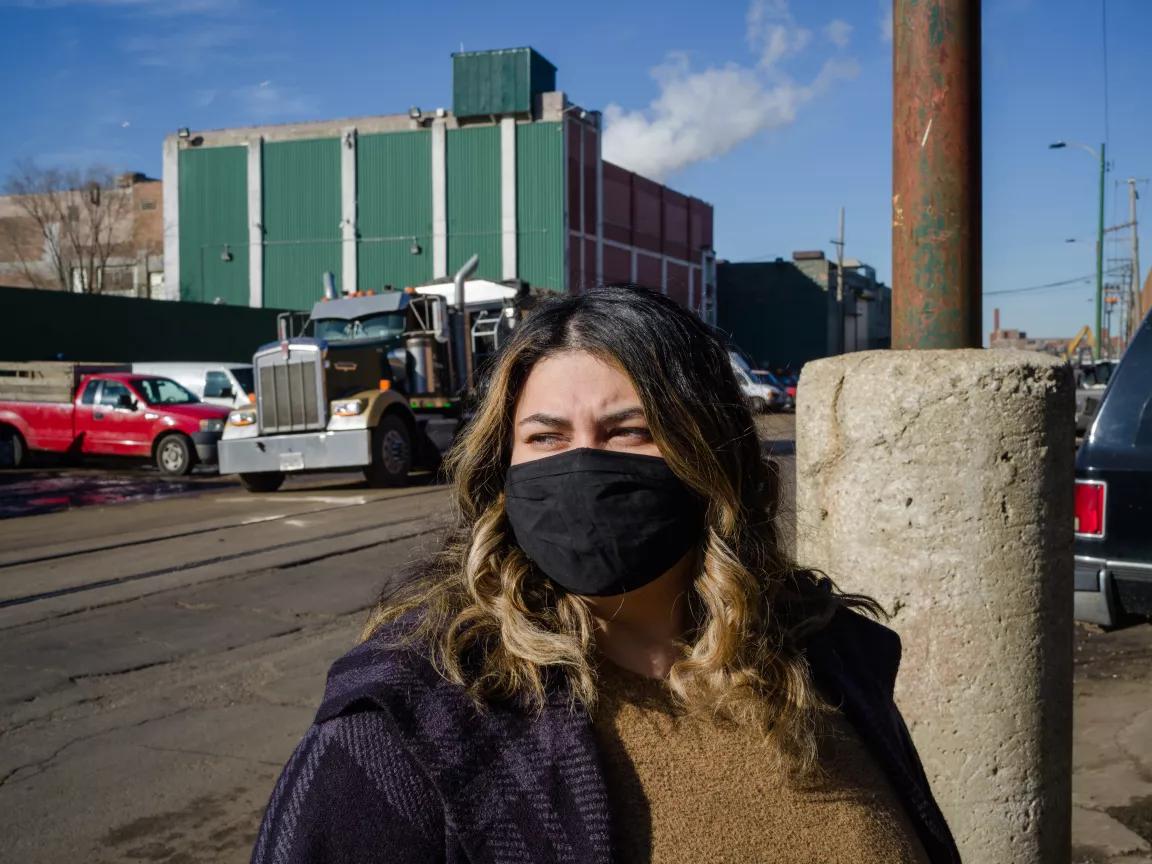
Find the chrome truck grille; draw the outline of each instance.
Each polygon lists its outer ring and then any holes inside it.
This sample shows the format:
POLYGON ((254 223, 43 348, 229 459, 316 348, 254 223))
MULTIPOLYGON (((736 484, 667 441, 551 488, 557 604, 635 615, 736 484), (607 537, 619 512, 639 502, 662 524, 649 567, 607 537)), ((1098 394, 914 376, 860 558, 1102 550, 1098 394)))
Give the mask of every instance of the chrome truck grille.
POLYGON ((262 433, 271 434, 325 429, 327 422, 321 352, 318 347, 309 345, 292 345, 287 353, 279 346, 255 357, 256 391, 259 428, 262 433))

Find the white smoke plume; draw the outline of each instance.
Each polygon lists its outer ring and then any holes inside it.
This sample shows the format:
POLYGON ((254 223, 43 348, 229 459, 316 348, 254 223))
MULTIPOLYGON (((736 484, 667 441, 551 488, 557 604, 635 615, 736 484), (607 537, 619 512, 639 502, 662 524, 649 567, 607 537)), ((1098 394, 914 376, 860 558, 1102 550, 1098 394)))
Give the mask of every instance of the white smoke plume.
POLYGON ((629 111, 614 103, 605 107, 604 159, 659 181, 693 163, 720 156, 764 130, 792 123, 800 107, 828 88, 835 81, 856 76, 859 67, 851 59, 828 59, 813 80, 798 84, 778 68, 781 62, 804 51, 811 42, 811 32, 797 25, 784 0, 753 0, 746 15, 746 39, 757 60, 753 65, 726 64, 694 71, 686 54, 671 53, 665 62, 651 71, 661 91, 646 109, 629 111))

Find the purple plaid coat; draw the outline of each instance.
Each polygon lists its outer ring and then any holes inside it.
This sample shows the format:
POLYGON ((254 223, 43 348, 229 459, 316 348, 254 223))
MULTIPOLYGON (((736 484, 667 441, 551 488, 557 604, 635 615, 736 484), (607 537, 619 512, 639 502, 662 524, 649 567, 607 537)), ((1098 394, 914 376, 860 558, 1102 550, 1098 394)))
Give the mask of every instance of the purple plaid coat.
MULTIPOLYGON (((266 810, 253 855, 253 864, 329 864, 378 861, 398 864, 478 862, 598 864, 611 861, 608 797, 589 718, 570 709, 559 692, 540 715, 529 716, 508 706, 477 712, 460 688, 442 679, 416 651, 385 647, 385 638, 360 645, 334 664, 318 716, 285 767, 266 810)), ((844 712, 891 780, 933 864, 952 864, 961 860, 892 696, 900 655, 900 639, 889 629, 847 610, 840 610, 827 628, 809 640, 805 650, 821 692, 844 712)))

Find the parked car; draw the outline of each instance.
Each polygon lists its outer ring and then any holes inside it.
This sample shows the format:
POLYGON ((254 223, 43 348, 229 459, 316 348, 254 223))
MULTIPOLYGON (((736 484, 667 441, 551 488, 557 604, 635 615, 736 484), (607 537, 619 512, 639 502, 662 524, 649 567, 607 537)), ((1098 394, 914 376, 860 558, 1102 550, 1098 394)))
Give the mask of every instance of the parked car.
POLYGON ((763 382, 753 371, 748 361, 739 351, 734 350, 729 353, 735 375, 743 393, 754 413, 766 413, 779 405, 783 396, 782 392, 770 384, 763 382))
POLYGON ((254 400, 255 386, 253 377, 252 364, 246 363, 211 362, 140 362, 132 364, 133 373, 164 376, 176 381, 204 402, 231 408, 248 407, 254 400))
POLYGON ((795 396, 796 390, 795 386, 789 386, 776 375, 768 370, 752 369, 752 373, 759 381, 772 387, 780 394, 776 406, 779 410, 790 411, 795 409, 795 396))
POLYGON ((136 374, 105 367, 65 363, 0 364, 0 465, 19 467, 33 451, 85 456, 96 455, 152 459, 162 473, 174 476, 187 475, 197 463, 213 464, 229 409, 203 403, 191 392, 170 378, 136 374))
POLYGON ((1095 361, 1086 361, 1073 366, 1076 388, 1076 410, 1075 419, 1077 436, 1083 435, 1091 425, 1118 361, 1111 359, 1095 361))
POLYGON ((1152 315, 1144 319, 1115 370, 1077 455, 1075 489, 1075 611, 1077 619, 1112 627, 1130 616, 1152 617, 1152 315))

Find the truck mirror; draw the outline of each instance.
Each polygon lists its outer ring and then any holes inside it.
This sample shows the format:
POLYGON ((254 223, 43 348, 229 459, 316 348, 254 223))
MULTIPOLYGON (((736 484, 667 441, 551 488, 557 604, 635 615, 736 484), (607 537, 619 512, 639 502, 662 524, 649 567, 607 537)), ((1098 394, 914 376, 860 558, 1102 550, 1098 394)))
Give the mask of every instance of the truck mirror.
POLYGON ((136 404, 131 395, 127 394, 120 394, 117 401, 117 408, 129 410, 135 410, 136 404))

